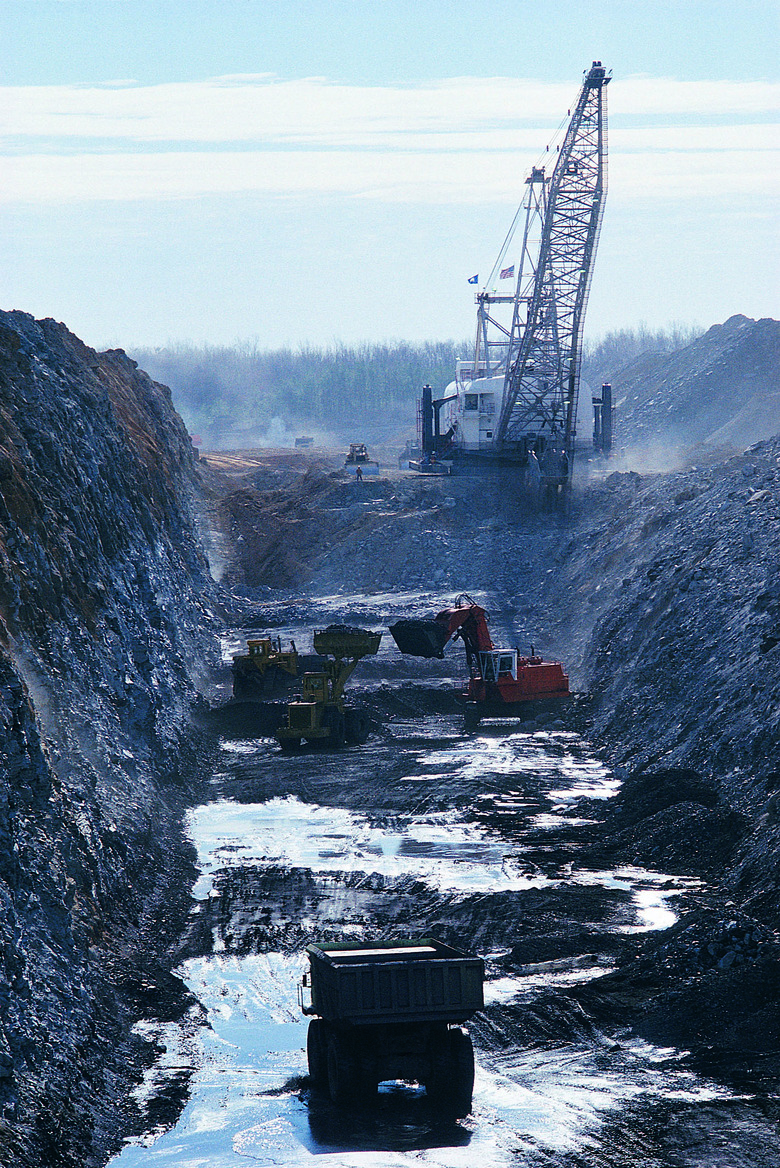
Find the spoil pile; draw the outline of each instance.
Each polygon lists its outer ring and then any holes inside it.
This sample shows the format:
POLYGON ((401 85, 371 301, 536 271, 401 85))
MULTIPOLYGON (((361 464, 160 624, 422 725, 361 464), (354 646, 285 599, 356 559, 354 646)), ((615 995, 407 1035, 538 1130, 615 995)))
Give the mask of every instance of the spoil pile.
POLYGON ((621 447, 640 446, 689 448, 701 443, 709 447, 739 449, 780 431, 780 322, 770 319, 755 320, 736 314, 684 347, 669 354, 646 353, 609 375, 615 393, 617 441, 621 447))

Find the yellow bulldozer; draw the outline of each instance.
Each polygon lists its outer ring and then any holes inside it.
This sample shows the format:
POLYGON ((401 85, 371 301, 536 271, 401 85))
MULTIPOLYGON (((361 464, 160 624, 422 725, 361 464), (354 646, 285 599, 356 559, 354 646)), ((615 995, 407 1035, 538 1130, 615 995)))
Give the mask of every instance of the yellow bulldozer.
POLYGON ((283 752, 298 749, 303 741, 336 747, 346 744, 363 744, 368 739, 371 721, 363 711, 346 705, 343 697, 345 685, 361 658, 378 653, 382 633, 341 625, 332 625, 323 630, 316 630, 313 637, 315 652, 325 659, 323 667, 315 672, 308 672, 303 675, 301 697, 288 704, 285 724, 277 730, 276 735, 283 752))

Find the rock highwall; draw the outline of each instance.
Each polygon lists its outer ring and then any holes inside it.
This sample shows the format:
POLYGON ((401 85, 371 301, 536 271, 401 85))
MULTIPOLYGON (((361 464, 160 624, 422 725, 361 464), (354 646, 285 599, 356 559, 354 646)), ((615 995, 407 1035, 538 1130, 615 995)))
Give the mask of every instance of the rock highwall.
POLYGON ((97 354, 57 323, 16 312, 0 314, 0 956, 0 1163, 21 1165, 100 1164, 119 1124, 107 1111, 125 1091, 128 1005, 146 967, 146 988, 163 975, 153 960, 164 941, 168 898, 166 881, 188 858, 174 845, 183 790, 194 774, 196 758, 188 718, 197 666, 211 650, 210 576, 195 535, 191 504, 198 460, 166 389, 149 380, 121 350, 97 354))
POLYGON ((595 711, 593 734, 623 774, 648 774, 671 768, 688 768, 701 775, 729 811, 743 818, 746 829, 734 864, 722 872, 723 886, 740 906, 779 926, 777 894, 780 887, 780 513, 780 438, 773 438, 717 465, 666 476, 613 475, 584 497, 576 535, 570 538, 558 578, 559 596, 570 596, 568 628, 579 658, 582 681, 592 694, 595 711))

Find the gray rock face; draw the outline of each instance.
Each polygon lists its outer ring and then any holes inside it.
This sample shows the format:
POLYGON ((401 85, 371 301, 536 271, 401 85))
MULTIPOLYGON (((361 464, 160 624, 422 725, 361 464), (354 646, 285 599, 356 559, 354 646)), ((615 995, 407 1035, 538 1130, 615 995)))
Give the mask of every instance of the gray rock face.
POLYGON ((780 431, 780 322, 772 319, 753 320, 737 314, 683 348, 668 354, 646 353, 610 375, 616 406, 617 443, 621 446, 639 446, 664 442, 686 447, 702 442, 716 448, 727 447, 739 449, 780 431))
POLYGON ((106 1118, 106 1108, 126 1083, 128 1009, 141 966, 149 966, 147 982, 158 977, 154 954, 165 943, 166 888, 188 857, 171 844, 182 793, 196 762, 187 729, 193 669, 210 647, 210 579, 194 533, 191 498, 197 469, 191 443, 164 387, 154 384, 121 350, 98 355, 56 322, 0 312, 0 971, 0 1162, 24 1165, 97 1164, 115 1136, 117 1116, 106 1118))

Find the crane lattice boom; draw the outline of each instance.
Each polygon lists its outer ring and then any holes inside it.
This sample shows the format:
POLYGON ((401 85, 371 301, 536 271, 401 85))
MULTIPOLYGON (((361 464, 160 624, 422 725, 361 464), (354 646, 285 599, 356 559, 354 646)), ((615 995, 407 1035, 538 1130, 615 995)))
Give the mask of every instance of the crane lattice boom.
POLYGON ((477 296, 478 321, 474 376, 482 367, 487 375, 504 372, 503 394, 494 440, 496 450, 526 454, 544 437, 549 477, 567 479, 574 449, 582 328, 606 193, 607 122, 606 86, 610 80, 600 62, 594 62, 586 76, 550 177, 542 167, 534 167, 526 182, 524 241, 514 297, 484 291, 477 296), (493 304, 513 303, 511 325, 501 324, 494 315, 493 304), (559 474, 549 473, 549 455, 559 458, 559 474))

